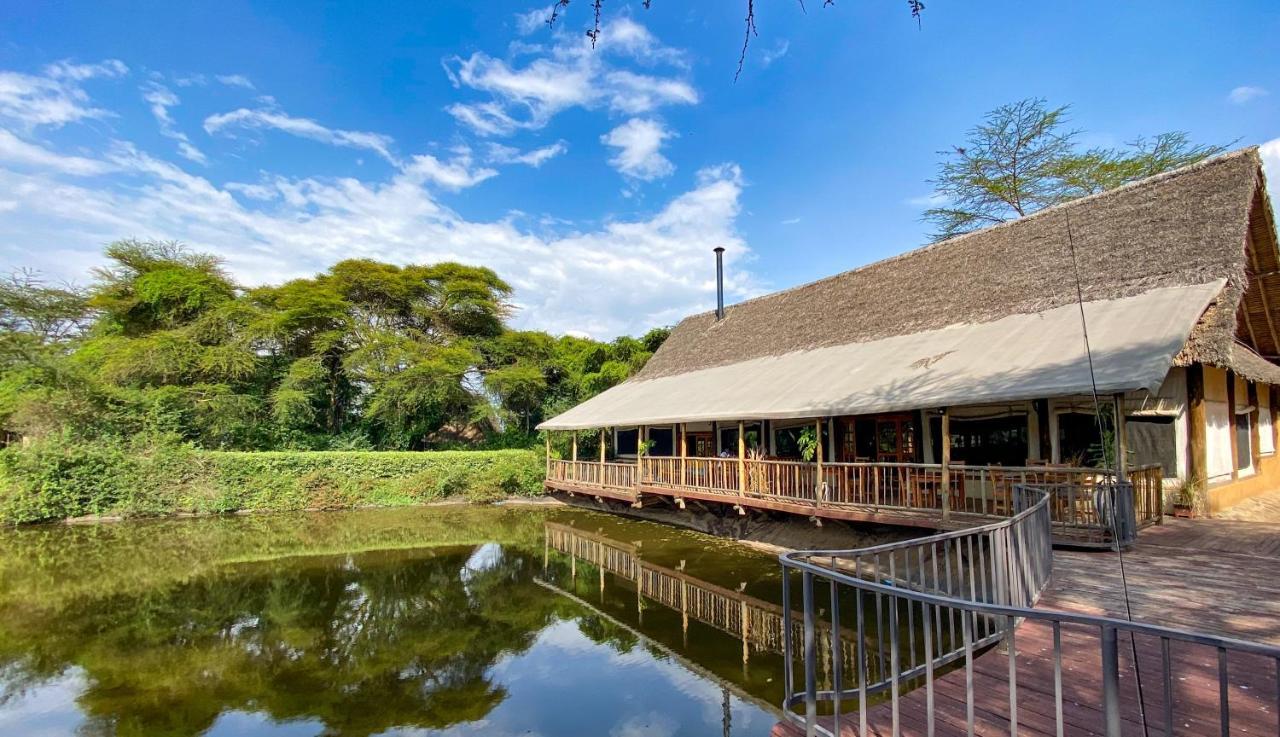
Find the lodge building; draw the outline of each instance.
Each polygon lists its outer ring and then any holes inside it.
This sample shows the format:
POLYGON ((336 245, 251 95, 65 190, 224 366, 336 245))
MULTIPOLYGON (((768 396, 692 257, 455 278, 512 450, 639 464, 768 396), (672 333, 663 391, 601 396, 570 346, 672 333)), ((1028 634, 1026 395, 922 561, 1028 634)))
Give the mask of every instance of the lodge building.
POLYGON ((820 280, 683 319, 639 375, 539 425, 544 430, 572 433, 572 451, 547 463, 549 488, 641 503, 646 494, 841 518, 940 527, 1008 513, 1010 484, 1043 483, 1071 487, 1053 513, 1062 531, 1100 521, 1088 490, 1116 474, 1134 484, 1140 524, 1155 523, 1173 504, 1192 504, 1210 513, 1280 484, 1276 447, 1276 388, 1280 381, 1280 253, 1258 149, 1251 147, 820 280), (584 430, 593 453, 578 452, 584 430))

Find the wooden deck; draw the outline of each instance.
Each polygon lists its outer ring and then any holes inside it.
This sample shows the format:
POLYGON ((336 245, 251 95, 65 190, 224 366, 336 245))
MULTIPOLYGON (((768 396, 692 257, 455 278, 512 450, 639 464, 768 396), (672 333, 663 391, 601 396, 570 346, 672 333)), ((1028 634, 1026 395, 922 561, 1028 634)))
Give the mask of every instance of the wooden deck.
MULTIPOLYGON (((1138 545, 1125 555, 1134 620, 1280 645, 1280 527, 1263 523, 1235 523, 1219 520, 1167 520, 1165 525, 1144 532, 1138 545)), ((1107 552, 1054 551, 1054 584, 1039 603, 1041 608, 1125 617, 1117 555, 1107 552)), ((1028 621, 1015 631, 1018 735, 1056 735, 1052 626, 1028 621)), ((1213 647, 1177 645, 1171 654, 1174 675, 1172 696, 1176 709, 1172 735, 1219 734, 1218 652, 1213 647)), ((1104 735, 1098 632, 1062 627, 1064 712, 1067 735, 1104 735)), ((1231 735, 1280 735, 1275 661, 1256 656, 1232 655, 1230 662, 1231 735)), ((974 660, 976 735, 1011 735, 1008 650, 997 646, 974 660)), ((1147 725, 1151 735, 1166 735, 1162 681, 1163 655, 1159 640, 1138 637, 1136 643, 1143 678, 1147 725)), ((935 735, 966 735, 965 670, 961 668, 935 680, 935 735)), ((1123 635, 1120 643, 1123 734, 1143 735, 1129 639, 1123 635)), ((927 735, 925 690, 921 687, 904 695, 899 704, 902 735, 927 735)), ((891 708, 886 702, 868 710, 868 735, 893 735, 891 708)), ((857 713, 846 706, 840 734, 857 736, 857 713)), ((773 732, 779 737, 803 734, 791 724, 780 723, 773 732)))
MULTIPOLYGON (((954 466, 944 475, 941 465, 908 463, 859 463, 821 464, 790 461, 701 458, 644 457, 640 463, 547 460, 546 489, 640 505, 649 500, 666 500, 683 507, 688 500, 734 507, 744 514, 747 508, 787 513, 813 518, 904 526, 932 530, 958 530, 998 521, 1011 515, 1013 491, 1019 485, 1040 485, 1054 492, 1051 514, 1055 541, 1083 545, 1107 545, 1112 533, 1099 511, 1097 489, 1104 476, 1096 469, 1052 467, 1018 467, 954 466)), ((1158 524, 1162 507, 1160 468, 1156 466, 1131 470, 1138 526, 1158 524)))

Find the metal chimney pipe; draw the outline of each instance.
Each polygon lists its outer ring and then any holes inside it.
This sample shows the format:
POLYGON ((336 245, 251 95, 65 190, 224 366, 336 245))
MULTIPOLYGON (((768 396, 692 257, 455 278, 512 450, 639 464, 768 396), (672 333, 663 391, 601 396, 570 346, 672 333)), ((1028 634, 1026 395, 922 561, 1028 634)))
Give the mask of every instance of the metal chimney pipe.
POLYGON ((723 247, 716 247, 714 251, 716 255, 716 264, 717 300, 716 317, 717 321, 724 319, 725 314, 724 301, 723 260, 723 254, 725 250, 723 247))

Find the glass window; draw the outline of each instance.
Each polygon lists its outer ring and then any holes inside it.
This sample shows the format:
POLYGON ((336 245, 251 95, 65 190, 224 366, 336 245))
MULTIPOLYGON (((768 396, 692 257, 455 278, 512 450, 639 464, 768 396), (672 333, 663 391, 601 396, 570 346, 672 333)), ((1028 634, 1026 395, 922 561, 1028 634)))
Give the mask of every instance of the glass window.
POLYGON ((1235 414, 1236 451, 1236 470, 1242 470, 1250 468, 1252 464, 1252 440, 1251 423, 1252 411, 1235 414))
POLYGON ((672 456, 674 453, 674 434, 672 428, 650 428, 648 432, 648 437, 652 444, 648 452, 650 456, 672 456))
POLYGON ((637 450, 638 429, 619 429, 616 433, 616 454, 621 455, 635 455, 637 450))
MULTIPOLYGON (((1020 466, 1025 465, 1028 454, 1027 418, 1024 414, 1003 417, 974 419, 954 417, 950 418, 951 446, 951 458, 954 463, 969 465, 987 465, 1020 466)), ((931 417, 931 442, 935 461, 941 461, 941 417, 931 417)))

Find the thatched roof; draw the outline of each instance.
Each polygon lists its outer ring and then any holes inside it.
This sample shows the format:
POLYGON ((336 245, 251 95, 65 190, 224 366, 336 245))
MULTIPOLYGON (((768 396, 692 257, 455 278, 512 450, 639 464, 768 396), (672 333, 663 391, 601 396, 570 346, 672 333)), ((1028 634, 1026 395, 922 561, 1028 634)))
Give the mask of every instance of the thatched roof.
POLYGON ((986 323, 1012 315, 1032 314, 1075 303, 1077 298, 1068 232, 1070 228, 1086 302, 1136 296, 1160 287, 1181 287, 1225 280, 1225 286, 1193 330, 1176 363, 1200 362, 1232 369, 1251 379, 1280 383, 1280 367, 1257 354, 1279 355, 1280 256, 1257 148, 1248 148, 992 227, 951 239, 825 279, 730 306, 719 323, 710 311, 684 319, 634 382, 805 350, 866 342, 962 324, 986 323))

